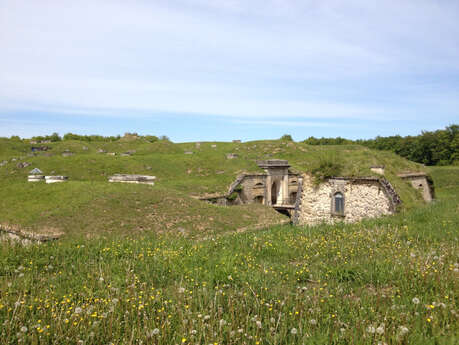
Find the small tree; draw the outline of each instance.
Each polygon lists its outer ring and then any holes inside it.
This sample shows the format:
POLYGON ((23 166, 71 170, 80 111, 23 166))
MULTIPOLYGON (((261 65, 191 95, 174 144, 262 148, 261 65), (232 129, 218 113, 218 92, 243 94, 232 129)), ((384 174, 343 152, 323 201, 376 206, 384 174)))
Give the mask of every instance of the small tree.
POLYGON ((293 139, 291 135, 289 134, 284 134, 280 139, 280 140, 285 141, 293 141, 293 139))

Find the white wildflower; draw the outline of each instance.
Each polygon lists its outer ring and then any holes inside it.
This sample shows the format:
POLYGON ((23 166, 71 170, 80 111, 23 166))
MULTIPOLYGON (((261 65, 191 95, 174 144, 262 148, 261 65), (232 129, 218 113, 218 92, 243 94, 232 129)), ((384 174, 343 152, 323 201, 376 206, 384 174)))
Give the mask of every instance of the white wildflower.
POLYGON ((260 329, 262 328, 262 322, 258 320, 256 322, 257 327, 260 329))
POLYGON ((161 331, 157 328, 156 328, 152 330, 152 334, 155 335, 159 334, 160 332, 161 331))
POLYGON ((197 334, 197 330, 194 330, 194 328, 191 332, 192 335, 196 335, 197 334))
POLYGON ((376 333, 380 334, 380 335, 384 334, 384 326, 382 325, 377 328, 376 329, 376 333))
POLYGON ((290 332, 290 333, 294 335, 298 333, 296 332, 298 332, 296 328, 292 328, 290 332))
POLYGON ((210 315, 205 315, 204 318, 204 320, 209 320, 210 319, 210 315))
POLYGON ((274 317, 271 317, 270 320, 271 323, 275 323, 275 321, 274 317))
POLYGON ((409 332, 409 329, 408 328, 404 326, 400 326, 399 329, 400 334, 403 335, 409 332))
POLYGON ((185 292, 185 288, 181 287, 179 288, 178 289, 179 294, 180 293, 184 293, 185 292))
POLYGON ((237 332, 239 333, 243 333, 243 329, 241 328, 239 328, 237 332))
POLYGON ((80 307, 76 307, 74 311, 76 315, 77 314, 81 314, 82 312, 82 308, 80 307))
POLYGON ((317 320, 313 319, 312 319, 308 322, 312 325, 316 325, 317 324, 317 320))
POLYGON ((412 299, 412 302, 417 305, 417 304, 421 303, 420 302, 419 298, 415 297, 412 299))
POLYGON ((29 329, 25 326, 23 326, 20 328, 21 332, 26 333, 28 330, 29 329))
POLYGON ((375 327, 371 326, 368 326, 367 331, 369 333, 374 334, 376 330, 375 327))
POLYGON ((220 328, 221 327, 222 327, 226 325, 226 320, 222 319, 219 321, 220 328))

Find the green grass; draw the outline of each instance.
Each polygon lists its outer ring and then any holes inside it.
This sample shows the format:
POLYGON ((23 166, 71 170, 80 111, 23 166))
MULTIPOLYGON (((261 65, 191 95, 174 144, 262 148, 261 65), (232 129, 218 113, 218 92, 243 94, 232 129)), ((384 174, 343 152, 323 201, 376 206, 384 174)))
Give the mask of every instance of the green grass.
POLYGON ((369 167, 373 165, 385 165, 387 177, 399 193, 403 202, 403 209, 407 210, 423 205, 421 195, 408 184, 396 176, 399 172, 409 170, 413 171, 423 170, 422 166, 404 159, 390 152, 374 151, 355 145, 328 146, 324 147, 277 140, 241 143, 205 142, 198 147, 195 143, 176 144, 166 141, 151 143, 141 139, 128 141, 104 142, 92 142, 68 141, 46 144, 51 150, 31 157, 30 144, 0 138, 0 161, 9 161, 0 171, 0 224, 8 224, 20 227, 27 231, 41 232, 86 233, 99 234, 107 231, 131 234, 139 230, 169 230, 173 232, 183 228, 188 233, 211 231, 216 233, 268 221, 277 222, 282 218, 272 210, 253 207, 226 208, 207 205, 192 198, 198 196, 224 194, 237 175, 243 172, 261 172, 256 160, 271 158, 287 159, 296 172, 312 172, 319 162, 331 156, 339 157, 342 176, 374 176, 369 167), (107 183, 108 176, 117 173, 157 175, 155 187, 111 185, 107 183), (36 166, 48 175, 69 175, 70 182, 57 186, 27 183, 27 172, 36 166), (136 153, 129 157, 113 156, 98 153, 99 149, 119 153, 134 149, 136 153), (163 217, 159 220, 152 215, 153 204, 163 217), (75 152, 73 157, 61 157, 64 150, 75 152), (22 169, 17 167, 18 162, 27 162, 32 165, 22 169), (225 158, 227 153, 236 153, 238 158, 229 160, 225 158), (193 151, 193 155, 187 155, 184 151, 193 151), (215 216, 205 219, 210 214, 215 216), (201 222, 196 221, 201 216, 201 222))
MULTIPOLYGON (((216 233, 207 239, 192 239, 149 231, 128 236, 119 234, 89 238, 75 235, 55 242, 24 246, 2 242, 0 249, 0 344, 290 344, 457 344, 459 324, 458 190, 459 182, 457 168, 433 168, 431 172, 436 184, 439 200, 416 209, 404 210, 397 215, 351 225, 326 225, 315 227, 278 226, 267 229, 240 233, 216 233)), ((112 192, 111 187, 96 182, 97 196, 112 192)))

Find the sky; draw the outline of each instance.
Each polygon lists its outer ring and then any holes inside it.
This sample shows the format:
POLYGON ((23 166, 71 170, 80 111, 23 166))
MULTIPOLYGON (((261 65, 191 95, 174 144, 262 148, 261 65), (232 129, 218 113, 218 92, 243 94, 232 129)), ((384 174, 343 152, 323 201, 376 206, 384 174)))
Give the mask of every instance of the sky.
POLYGON ((166 135, 175 142, 274 139, 290 133, 296 141, 310 136, 321 137, 372 138, 378 135, 417 135, 423 130, 441 129, 459 120, 459 0, 342 0, 169 0, 165 1, 145 0, 58 0, 0 0, 0 136, 18 135, 22 137, 58 133, 62 135, 66 133, 114 135, 133 132, 145 135, 166 135))

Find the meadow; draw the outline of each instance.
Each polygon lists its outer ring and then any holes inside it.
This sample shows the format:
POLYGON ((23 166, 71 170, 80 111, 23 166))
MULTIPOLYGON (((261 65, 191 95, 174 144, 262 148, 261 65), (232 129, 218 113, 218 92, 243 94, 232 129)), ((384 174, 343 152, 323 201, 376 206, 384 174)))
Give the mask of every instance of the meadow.
POLYGON ((6 242, 0 243, 0 344, 457 344, 459 339, 458 279, 459 275, 458 237, 459 221, 458 211, 459 171, 457 167, 431 168, 438 200, 431 204, 402 211, 398 215, 351 225, 340 224, 309 227, 276 226, 265 229, 242 232, 215 233, 207 238, 186 238, 175 233, 137 232, 94 237, 70 236, 57 241, 25 246, 6 242))
POLYGON ((123 138, 114 142, 89 142, 74 140, 67 140, 44 145, 32 144, 27 140, 0 139, 0 226, 18 227, 24 231, 46 235, 63 234, 67 236, 80 235, 97 236, 103 233, 130 234, 143 231, 185 233, 190 237, 202 237, 262 224, 275 225, 287 219, 270 208, 251 205, 230 208, 207 205, 196 198, 224 194, 238 175, 244 172, 262 172, 255 162, 262 159, 276 158, 288 160, 293 171, 306 172, 321 170, 321 162, 333 162, 341 168, 332 174, 348 176, 372 176, 370 165, 386 165, 385 176, 397 190, 403 202, 403 209, 413 209, 423 204, 420 194, 396 175, 400 172, 426 170, 421 165, 407 160, 390 152, 372 150, 358 145, 316 146, 291 141, 271 140, 237 143, 211 142, 174 144, 168 141, 149 142, 142 138, 123 138), (157 179, 154 186, 113 184, 108 183, 108 177, 117 173, 155 175, 157 179), (46 175, 66 175, 70 180, 63 184, 26 183, 28 172, 37 167, 46 175), (45 152, 31 152, 32 146, 48 146, 49 150, 45 152), (72 152, 73 156, 65 157, 61 155, 66 152, 72 152), (131 156, 121 156, 126 151, 132 152, 131 156), (227 159, 228 154, 236 155, 235 159, 227 159), (31 164, 24 168, 20 166, 24 163, 31 164), (100 150, 117 155, 108 155, 100 150))

